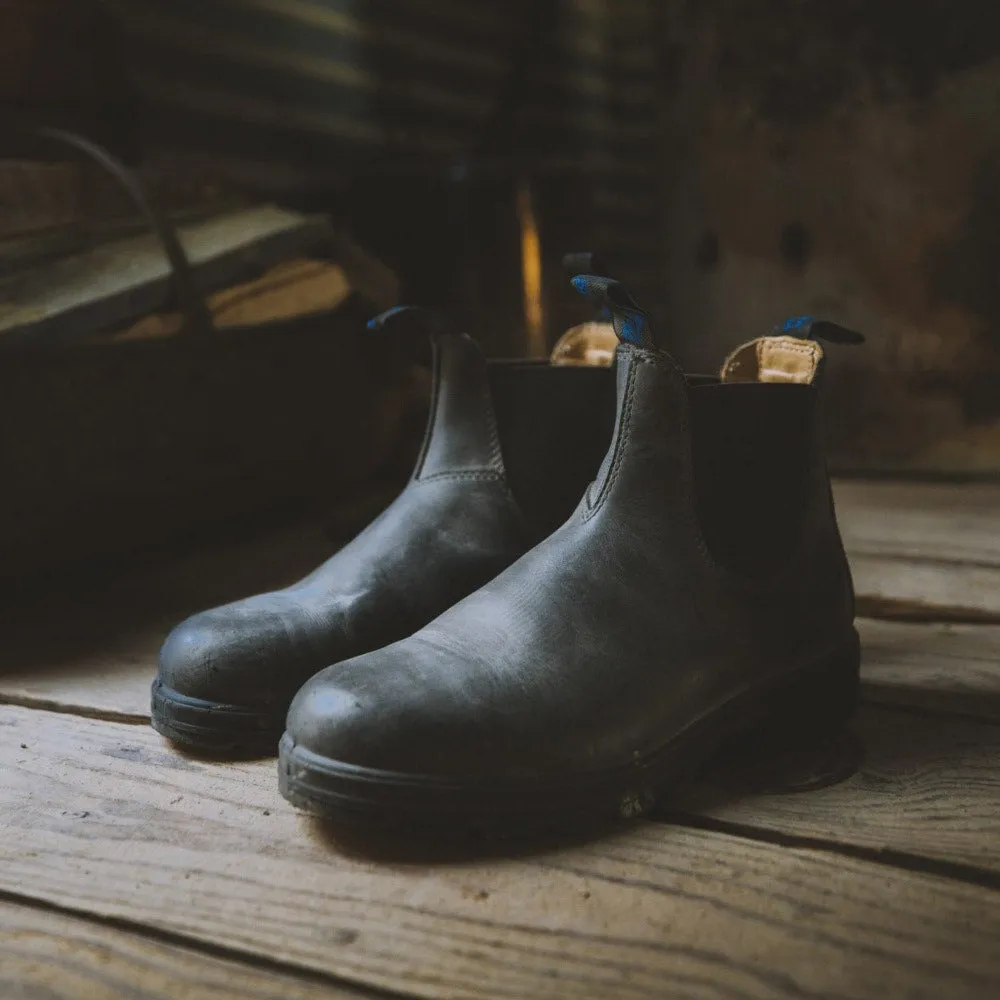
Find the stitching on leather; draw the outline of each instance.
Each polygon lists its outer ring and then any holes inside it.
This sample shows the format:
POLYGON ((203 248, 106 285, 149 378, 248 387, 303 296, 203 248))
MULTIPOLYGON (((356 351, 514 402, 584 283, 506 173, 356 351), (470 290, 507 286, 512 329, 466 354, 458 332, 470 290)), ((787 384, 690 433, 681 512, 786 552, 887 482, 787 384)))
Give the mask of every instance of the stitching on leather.
POLYGON ((443 472, 421 478, 418 483, 424 483, 445 480, 468 480, 491 481, 503 481, 505 477, 502 472, 494 470, 477 470, 477 471, 443 472))
POLYGON ((592 506, 583 513, 582 522, 589 521, 603 506, 612 488, 617 481, 629 441, 631 426, 631 416, 635 392, 637 364, 650 363, 637 351, 631 351, 632 361, 629 372, 619 431, 614 442, 615 452, 611 467, 592 506))
POLYGON ((412 476, 412 482, 420 481, 429 451, 431 439, 438 420, 438 409, 440 401, 440 388, 443 354, 442 345, 438 339, 432 340, 433 356, 432 385, 432 395, 430 400, 428 420, 416 467, 412 476))
MULTIPOLYGON (((716 561, 709 550, 698 513, 694 472, 693 442, 687 406, 680 408, 678 418, 685 454, 681 466, 682 486, 685 494, 682 515, 695 540, 695 546, 702 557, 706 568, 725 586, 746 590, 778 590, 801 573, 803 562, 807 565, 810 557, 810 547, 800 543, 798 550, 779 573, 765 579, 748 578, 734 572, 716 561)), ((620 440, 621 447, 615 457, 611 470, 594 506, 584 512, 581 521, 585 522, 594 516, 605 502, 618 478, 623 464, 631 428, 631 417, 635 387, 636 367, 631 367, 625 403, 623 407, 620 440)), ((676 369, 656 354, 644 352, 638 348, 630 348, 633 365, 650 364, 673 376, 677 374, 676 369)), ((838 530, 835 516, 831 510, 833 529, 838 530)), ((847 562, 842 544, 839 550, 846 566, 847 562)), ((809 462, 816 462, 813 456, 809 462)))
MULTIPOLYGON (((724 568, 718 565, 712 557, 703 534, 697 511, 696 492, 693 470, 693 445, 687 407, 682 407, 678 418, 685 454, 681 470, 682 481, 685 497, 683 515, 695 540, 696 547, 712 570, 725 573, 724 568)), ((630 383, 623 415, 623 429, 626 435, 621 442, 623 446, 615 461, 615 465, 609 474, 608 480, 594 508, 585 514, 584 521, 592 517, 604 502, 612 487, 619 477, 631 424, 632 398, 634 394, 635 367, 629 373, 630 383)), ((677 374, 676 368, 667 363, 662 357, 633 348, 632 353, 635 364, 653 365, 674 378, 677 374)))
MULTIPOLYGON (((815 378, 819 361, 822 357, 822 353, 817 344, 808 344, 791 343, 783 338, 779 344, 766 345, 780 352, 787 352, 810 360, 813 364, 813 370, 809 376, 809 385, 813 382, 815 378)), ((758 380, 760 380, 760 372, 773 369, 766 368, 764 360, 764 349, 765 342, 763 338, 759 341, 760 348, 758 352, 758 380)))
POLYGON ((782 350, 789 351, 803 355, 815 356, 816 352, 815 348, 809 345, 805 345, 801 346, 783 341, 780 345, 782 350))
POLYGON ((491 450, 490 455, 490 463, 501 475, 505 472, 496 417, 490 386, 488 373, 484 372, 483 384, 482 388, 484 397, 485 411, 490 429, 491 450))

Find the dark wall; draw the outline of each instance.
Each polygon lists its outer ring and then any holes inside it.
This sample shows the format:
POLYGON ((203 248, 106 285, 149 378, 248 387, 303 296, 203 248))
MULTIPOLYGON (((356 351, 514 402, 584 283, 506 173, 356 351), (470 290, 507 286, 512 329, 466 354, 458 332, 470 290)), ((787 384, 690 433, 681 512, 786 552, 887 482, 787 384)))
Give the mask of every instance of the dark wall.
POLYGON ((99 0, 0 0, 0 120, 5 126, 2 140, 4 156, 18 151, 9 127, 10 123, 45 123, 82 130, 128 157, 135 153, 135 111, 125 68, 125 51, 117 22, 99 0))
POLYGON ((816 312, 865 331, 870 341, 864 350, 836 352, 832 433, 841 465, 935 470, 1000 470, 1000 115, 1000 6, 987 0, 847 0, 833 4, 795 0, 702 0, 674 4, 670 32, 678 68, 670 126, 675 157, 667 275, 675 344, 693 365, 712 366, 733 341, 763 331, 785 315, 816 312))

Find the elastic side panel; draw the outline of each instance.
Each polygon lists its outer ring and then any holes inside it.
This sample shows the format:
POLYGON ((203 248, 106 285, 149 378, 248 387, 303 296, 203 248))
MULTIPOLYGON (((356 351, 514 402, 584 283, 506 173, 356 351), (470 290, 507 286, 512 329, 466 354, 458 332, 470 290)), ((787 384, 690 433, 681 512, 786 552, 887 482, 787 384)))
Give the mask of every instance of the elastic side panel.
POLYGON ((697 499, 702 530, 711 554, 720 564, 744 576, 765 576, 777 570, 799 543, 806 502, 807 480, 810 469, 817 392, 811 385, 738 383, 691 387, 692 437, 697 499))
POLYGON ((579 502, 587 485, 593 480, 611 440, 615 406, 613 370, 607 368, 506 363, 490 363, 490 379, 504 464, 511 489, 526 517, 542 538, 563 523, 579 502))

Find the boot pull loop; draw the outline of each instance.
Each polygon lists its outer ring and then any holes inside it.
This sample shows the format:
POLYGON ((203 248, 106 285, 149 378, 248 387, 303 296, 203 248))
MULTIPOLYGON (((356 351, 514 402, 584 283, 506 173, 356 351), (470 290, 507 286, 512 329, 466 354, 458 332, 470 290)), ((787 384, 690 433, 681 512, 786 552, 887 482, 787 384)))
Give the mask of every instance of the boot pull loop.
MULTIPOLYGON (((577 275, 591 275, 614 278, 615 274, 611 266, 603 256, 590 252, 565 253, 562 260, 563 267, 571 281, 577 275)), ((612 324, 612 314, 605 304, 601 301, 594 322, 612 324)))
POLYGON ((817 384, 821 379, 825 358, 820 341, 832 344, 857 345, 864 343, 863 335, 837 324, 807 316, 795 316, 774 327, 770 334, 741 345, 729 355, 722 366, 720 377, 723 382, 741 382, 817 384))
MULTIPOLYGON (((593 317, 569 328, 557 340, 550 353, 550 363, 559 366, 567 365, 607 367, 614 363, 615 350, 619 341, 613 327, 613 316, 603 299, 597 303, 593 317)), ((604 258, 590 252, 566 253, 562 259, 563 268, 571 281, 576 275, 599 275, 610 278, 614 275, 604 258)))
POLYGON ((826 320, 818 320, 810 316, 795 316, 774 327, 771 332, 771 336, 791 335, 799 339, 808 340, 818 340, 831 344, 856 346, 864 344, 866 338, 860 333, 826 320))
POLYGON ((455 332, 438 313, 421 307, 404 305, 391 308, 373 317, 366 324, 366 329, 379 335, 377 346, 373 346, 382 361, 406 367, 413 364, 426 365, 431 363, 431 351, 437 351, 440 339, 455 332))
POLYGON ((436 313, 423 307, 402 305, 391 308, 377 315, 368 321, 366 326, 369 331, 378 332, 403 332, 409 327, 414 333, 423 333, 431 337, 451 332, 441 317, 436 313))
POLYGON ((174 306, 180 311, 184 319, 183 332, 189 335, 207 335, 215 332, 210 311, 199 290, 199 286, 186 253, 174 228, 166 216, 162 214, 148 196, 137 174, 100 145, 74 132, 37 125, 26 130, 32 136, 70 147, 98 165, 114 180, 130 198, 158 240, 169 262, 171 288, 174 306))
POLYGON ((648 314, 640 308, 622 284, 613 278, 590 274, 578 274, 571 279, 571 283, 578 292, 601 303, 609 311, 615 334, 621 342, 651 350, 657 347, 651 331, 648 314))

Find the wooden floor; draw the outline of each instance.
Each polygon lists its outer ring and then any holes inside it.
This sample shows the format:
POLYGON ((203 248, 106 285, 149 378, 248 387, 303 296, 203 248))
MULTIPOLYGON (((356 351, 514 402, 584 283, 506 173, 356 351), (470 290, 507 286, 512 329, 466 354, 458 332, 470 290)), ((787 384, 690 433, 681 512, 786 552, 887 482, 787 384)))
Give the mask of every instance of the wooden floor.
POLYGON ((148 727, 148 686, 164 629, 191 610, 294 578, 321 558, 329 544, 317 530, 303 529, 250 546, 181 560, 29 621, 6 623, 0 672, 0 1000, 186 1000, 408 997, 488 998, 855 998, 1000 998, 1000 488, 849 483, 837 488, 844 533, 856 571, 865 651, 863 703, 852 736, 776 776, 714 770, 658 819, 623 827, 585 843, 542 846, 492 858, 373 860, 291 809, 277 793, 273 762, 209 763, 175 752, 148 727))

